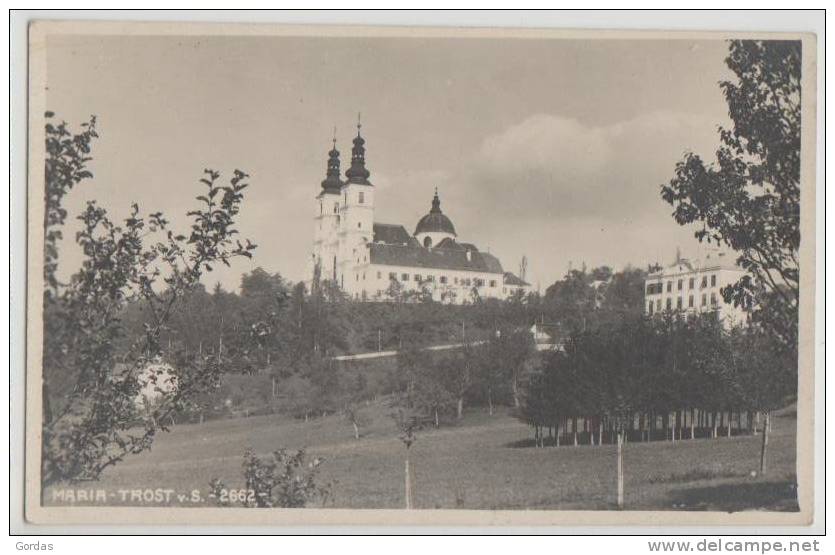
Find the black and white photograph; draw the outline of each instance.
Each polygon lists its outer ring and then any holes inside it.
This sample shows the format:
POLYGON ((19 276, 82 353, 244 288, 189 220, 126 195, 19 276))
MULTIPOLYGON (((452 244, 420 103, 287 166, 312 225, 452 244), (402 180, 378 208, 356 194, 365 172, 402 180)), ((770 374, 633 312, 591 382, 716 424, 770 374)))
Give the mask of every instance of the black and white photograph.
POLYGON ((803 525, 812 519, 815 258, 817 45, 815 34, 552 30, 34 21, 30 27, 26 431, 26 516, 33 523, 298 523, 558 524, 562 522, 803 525))

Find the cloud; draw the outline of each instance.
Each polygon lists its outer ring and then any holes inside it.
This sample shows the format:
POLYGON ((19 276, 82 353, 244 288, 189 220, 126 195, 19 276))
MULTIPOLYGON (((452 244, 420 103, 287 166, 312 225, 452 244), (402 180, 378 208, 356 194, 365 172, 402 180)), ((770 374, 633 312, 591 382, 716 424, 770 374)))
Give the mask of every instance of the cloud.
POLYGON ((675 163, 687 149, 710 154, 716 143, 715 122, 694 115, 666 112, 655 112, 627 121, 605 126, 591 126, 570 118, 547 114, 534 115, 484 140, 470 167, 471 171, 462 178, 464 189, 485 206, 501 206, 507 218, 540 219, 554 218, 639 219, 656 213, 660 202, 659 186, 671 177, 675 163))
POLYGON ((676 163, 688 149, 710 158, 718 142, 715 118, 675 112, 652 112, 630 120, 604 126, 592 126, 571 118, 549 114, 533 115, 483 140, 472 159, 461 164, 470 169, 450 178, 452 194, 450 206, 460 207, 453 219, 457 227, 481 246, 492 247, 510 269, 524 253, 531 258, 530 276, 546 285, 561 275, 569 262, 621 266, 630 263, 641 265, 661 259, 680 245, 686 250, 693 247, 692 230, 678 226, 671 216, 672 208, 660 198, 660 185, 671 178, 676 163))

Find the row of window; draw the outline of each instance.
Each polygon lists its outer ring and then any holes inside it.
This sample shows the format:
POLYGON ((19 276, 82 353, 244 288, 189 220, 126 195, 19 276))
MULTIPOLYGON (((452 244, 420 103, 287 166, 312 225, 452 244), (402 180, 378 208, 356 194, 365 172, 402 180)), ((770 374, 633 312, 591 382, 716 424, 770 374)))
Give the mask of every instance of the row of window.
MULTIPOLYGON (((661 283, 652 283, 647 285, 647 294, 658 294, 663 293, 664 283, 660 282, 661 283)), ((717 278, 715 274, 709 276, 710 282, 710 287, 715 287, 717 282, 717 278)), ((676 286, 677 290, 680 291, 684 289, 684 279, 678 279, 676 286)), ((688 289, 695 289, 696 278, 690 277, 688 285, 688 289)), ((673 291, 673 280, 666 281, 666 290, 668 293, 673 291)), ((702 276, 701 283, 701 288, 704 288, 708 287, 708 276, 702 276)))
MULTIPOLYGON (((660 312, 662 309, 662 303, 661 299, 657 299, 654 301, 652 300, 648 301, 647 307, 647 311, 650 315, 657 311, 660 312)), ((719 303, 715 293, 710 293, 710 305, 715 306, 719 303)), ((676 300, 676 309, 680 310, 683 309, 683 297, 678 297, 676 300)), ((695 306, 694 294, 688 297, 688 308, 694 308, 695 306)), ((707 294, 701 294, 701 307, 707 306, 708 298, 707 294)), ((666 310, 672 310, 672 298, 666 298, 666 310)))
MULTIPOLYGON (((463 278, 453 277, 453 284, 457 285, 482 287, 486 284, 485 280, 478 278, 463 278)), ((400 276, 400 281, 405 282, 411 281, 420 282, 426 281, 429 282, 435 282, 435 276, 418 274, 411 275, 403 272, 400 276)), ((449 284, 448 276, 439 276, 438 281, 442 284, 449 284)), ((389 280, 398 280, 398 275, 394 272, 389 272, 389 280)), ((497 280, 489 280, 489 287, 493 288, 497 286, 497 280)), ((378 280, 382 278, 382 273, 378 271, 377 276, 378 280)))
MULTIPOLYGON (((484 287, 485 283, 489 283, 489 287, 493 288, 497 287, 497 280, 492 280, 486 281, 480 278, 463 278, 453 277, 453 285, 484 287)), ((420 283, 425 281, 430 283, 434 283, 436 278, 434 275, 427 275, 402 273, 399 277, 399 281, 405 282, 412 281, 420 283)), ((366 280, 366 272, 355 274, 357 282, 366 280)), ((438 276, 438 282, 444 285, 448 284, 449 280, 447 276, 438 276)), ((395 271, 388 274, 389 280, 398 281, 398 274, 395 271)), ((377 280, 382 279, 382 272, 377 271, 377 280)))

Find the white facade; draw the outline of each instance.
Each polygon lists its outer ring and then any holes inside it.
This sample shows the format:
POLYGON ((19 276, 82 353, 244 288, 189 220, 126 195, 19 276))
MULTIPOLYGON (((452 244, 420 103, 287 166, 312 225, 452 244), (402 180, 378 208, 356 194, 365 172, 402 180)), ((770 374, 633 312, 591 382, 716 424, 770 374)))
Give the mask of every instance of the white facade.
POLYGON ((443 269, 438 269, 376 264, 357 264, 354 269, 354 279, 346 282, 345 292, 354 298, 368 300, 396 300, 392 293, 399 290, 400 295, 408 297, 408 293, 427 293, 435 301, 456 304, 475 301, 476 297, 485 298, 504 298, 503 289, 503 274, 443 269))
POLYGON ((429 296, 437 302, 458 303, 472 302, 479 298, 508 298, 529 292, 531 286, 512 274, 504 271, 498 259, 488 253, 480 252, 474 245, 456 242, 457 235, 451 221, 440 211, 440 200, 436 191, 430 212, 419 222, 414 234, 407 232, 403 226, 375 223, 375 189, 368 179, 370 173, 365 167, 365 142, 358 132, 353 144, 351 166, 342 181, 339 171, 339 152, 334 148, 329 154, 327 177, 322 183, 322 190, 315 200, 314 238, 309 270, 310 277, 318 270, 320 279, 334 282, 350 297, 359 300, 379 301, 420 299, 429 296))
POLYGON ((679 259, 672 264, 647 276, 645 283, 645 311, 647 315, 661 314, 667 312, 679 312, 685 314, 714 314, 727 327, 745 324, 748 320, 746 312, 741 308, 725 302, 721 293, 722 288, 738 281, 746 272, 735 265, 732 259, 724 253, 713 253, 700 260, 679 259))

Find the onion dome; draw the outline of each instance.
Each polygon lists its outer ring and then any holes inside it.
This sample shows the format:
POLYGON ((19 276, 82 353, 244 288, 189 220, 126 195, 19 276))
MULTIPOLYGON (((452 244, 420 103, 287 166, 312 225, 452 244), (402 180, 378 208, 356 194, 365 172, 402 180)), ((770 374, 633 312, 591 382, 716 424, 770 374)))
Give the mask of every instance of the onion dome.
POLYGON ((455 229, 451 221, 447 216, 443 214, 440 208, 440 200, 436 189, 432 202, 432 207, 429 213, 420 219, 415 230, 414 236, 424 233, 445 233, 457 236, 455 229))
POLYGON ((360 133, 361 128, 361 124, 358 116, 357 135, 353 141, 351 167, 346 171, 346 175, 348 183, 368 185, 372 185, 368 180, 370 173, 365 166, 365 142, 360 133))
POLYGON ((327 168, 326 179, 321 182, 322 189, 322 193, 328 193, 339 194, 343 183, 340 177, 340 167, 339 152, 336 148, 336 136, 333 139, 333 148, 328 152, 329 158, 327 164, 327 168))

